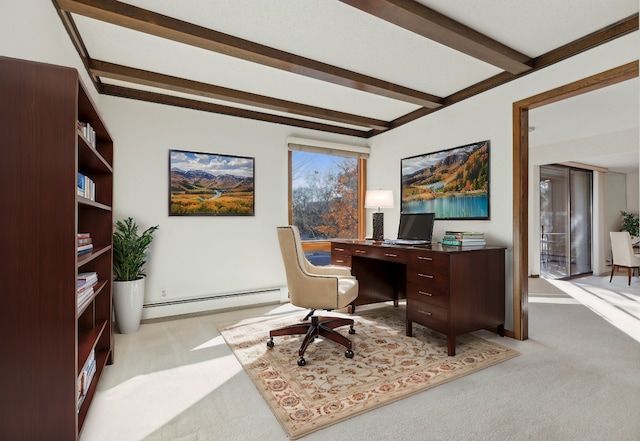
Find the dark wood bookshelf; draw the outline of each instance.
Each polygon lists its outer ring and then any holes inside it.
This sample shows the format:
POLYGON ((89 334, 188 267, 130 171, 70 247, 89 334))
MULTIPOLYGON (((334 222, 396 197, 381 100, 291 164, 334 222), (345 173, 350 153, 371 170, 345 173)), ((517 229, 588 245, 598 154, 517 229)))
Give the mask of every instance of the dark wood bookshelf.
POLYGON ((78 440, 98 383, 106 365, 114 362, 112 314, 113 142, 76 69, 0 56, 0 134, 2 141, 0 168, 0 207, 0 252, 2 259, 0 274, 3 284, 3 307, 0 311, 0 333, 3 337, 3 355, 0 364, 0 431, 3 439, 38 440, 78 440), (84 304, 77 306, 77 274, 94 270, 99 276, 94 292, 84 304), (78 409, 78 380, 92 351, 96 360, 96 372, 78 409), (95 201, 77 195, 78 172, 95 181, 95 201), (88 254, 77 255, 77 233, 90 233, 94 249, 88 254), (78 128, 78 122, 89 123, 95 131, 94 147, 78 128))

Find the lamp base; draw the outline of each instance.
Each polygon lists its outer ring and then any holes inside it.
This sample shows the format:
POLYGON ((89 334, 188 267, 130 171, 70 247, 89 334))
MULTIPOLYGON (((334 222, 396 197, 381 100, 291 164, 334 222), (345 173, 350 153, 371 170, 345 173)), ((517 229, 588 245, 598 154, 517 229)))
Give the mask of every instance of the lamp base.
POLYGON ((377 213, 373 213, 373 232, 372 236, 374 240, 379 241, 384 240, 384 226, 383 213, 379 212, 375 212, 377 213))

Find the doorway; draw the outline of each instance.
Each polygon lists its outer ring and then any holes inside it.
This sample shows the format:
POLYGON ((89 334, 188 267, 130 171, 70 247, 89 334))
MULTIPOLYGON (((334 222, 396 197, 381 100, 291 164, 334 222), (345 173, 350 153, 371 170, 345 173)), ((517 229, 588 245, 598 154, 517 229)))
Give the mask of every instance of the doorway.
POLYGON ((592 273, 592 217, 593 175, 591 171, 560 165, 546 165, 540 167, 540 223, 541 227, 540 260, 540 276, 547 279, 564 279, 592 273))
POLYGON ((528 217, 529 147, 528 143, 529 121, 528 113, 532 109, 583 93, 591 91, 637 77, 639 71, 638 60, 627 64, 525 99, 513 103, 513 261, 513 298, 514 338, 521 340, 528 340, 528 238, 529 232, 528 217))

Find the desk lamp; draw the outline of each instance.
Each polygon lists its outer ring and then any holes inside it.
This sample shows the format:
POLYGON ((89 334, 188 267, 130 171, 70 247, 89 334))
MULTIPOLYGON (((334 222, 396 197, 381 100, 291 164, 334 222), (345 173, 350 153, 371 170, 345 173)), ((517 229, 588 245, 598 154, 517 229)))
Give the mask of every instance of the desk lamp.
POLYGON ((391 190, 367 190, 365 196, 365 208, 377 208, 378 212, 373 212, 373 240, 380 241, 384 239, 383 213, 379 211, 382 208, 394 208, 393 193, 391 190))

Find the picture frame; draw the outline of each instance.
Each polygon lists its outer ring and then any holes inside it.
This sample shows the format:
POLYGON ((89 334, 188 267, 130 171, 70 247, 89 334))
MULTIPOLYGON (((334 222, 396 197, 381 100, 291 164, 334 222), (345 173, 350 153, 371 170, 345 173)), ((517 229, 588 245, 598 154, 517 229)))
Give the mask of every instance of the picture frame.
POLYGON ((401 213, 418 213, 435 212, 435 219, 450 220, 456 219, 473 220, 490 220, 490 140, 485 140, 461 146, 414 156, 401 159, 401 213))
POLYGON ((171 149, 169 153, 169 216, 255 216, 255 158, 251 157, 214 153, 199 152, 171 149))

